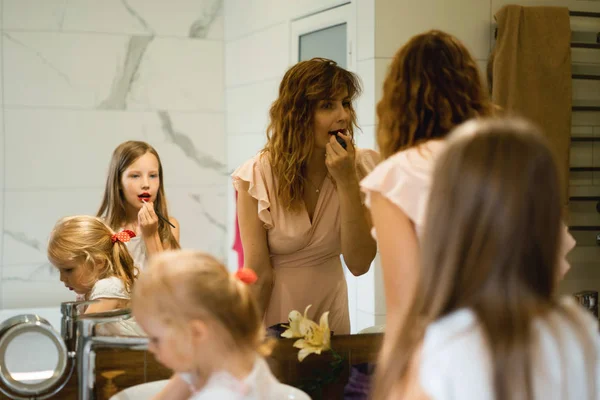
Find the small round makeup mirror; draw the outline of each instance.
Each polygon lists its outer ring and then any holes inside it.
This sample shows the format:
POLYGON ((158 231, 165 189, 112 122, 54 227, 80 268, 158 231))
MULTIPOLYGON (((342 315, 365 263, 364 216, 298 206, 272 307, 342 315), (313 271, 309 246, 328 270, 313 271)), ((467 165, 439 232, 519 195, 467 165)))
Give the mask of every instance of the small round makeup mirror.
POLYGON ((7 320, 0 325, 0 379, 3 385, 16 394, 27 396, 44 394, 57 385, 61 380, 67 368, 67 349, 61 337, 46 320, 36 315, 20 315, 7 320))

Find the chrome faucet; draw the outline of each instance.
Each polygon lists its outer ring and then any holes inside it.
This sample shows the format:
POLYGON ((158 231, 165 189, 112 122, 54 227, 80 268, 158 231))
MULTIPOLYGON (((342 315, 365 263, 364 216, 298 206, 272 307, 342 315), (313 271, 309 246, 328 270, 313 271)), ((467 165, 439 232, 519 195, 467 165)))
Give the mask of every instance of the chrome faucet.
POLYGON ((121 348, 133 350, 147 350, 149 339, 144 337, 108 336, 98 336, 95 330, 99 324, 114 323, 130 319, 132 315, 130 309, 120 309, 99 313, 79 314, 78 306, 96 303, 96 299, 91 301, 78 301, 61 303, 62 318, 61 323, 61 335, 66 345, 69 358, 75 362, 78 374, 78 400, 94 400, 95 376, 95 350, 99 348, 121 348))
POLYGON ((79 392, 78 400, 90 400, 94 399, 95 378, 95 350, 99 348, 118 348, 134 350, 147 350, 149 341, 147 337, 103 336, 96 335, 96 328, 99 324, 119 322, 131 318, 131 309, 120 309, 106 312, 80 315, 77 317, 76 342, 77 343, 76 352, 79 392))

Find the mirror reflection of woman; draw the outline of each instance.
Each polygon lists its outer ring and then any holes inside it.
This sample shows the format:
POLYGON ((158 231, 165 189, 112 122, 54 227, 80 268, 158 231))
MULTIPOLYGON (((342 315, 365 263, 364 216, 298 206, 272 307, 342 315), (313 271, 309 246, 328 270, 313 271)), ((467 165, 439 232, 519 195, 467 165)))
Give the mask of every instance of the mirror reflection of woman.
POLYGON ((255 286, 255 293, 265 316, 265 325, 270 326, 287 321, 289 312, 293 309, 303 311, 310 303, 309 317, 313 319, 329 310, 330 328, 338 334, 348 334, 350 330, 347 288, 340 258, 341 253, 352 275, 359 276, 367 272, 376 252, 376 243, 370 235, 371 222, 362 200, 358 183, 378 162, 378 154, 371 150, 357 150, 353 140, 356 117, 352 102, 358 96, 360 89, 358 78, 327 59, 313 59, 298 63, 287 71, 280 85, 278 97, 270 109, 270 122, 267 132, 267 144, 259 154, 246 162, 233 173, 234 184, 238 193, 238 217, 246 267, 256 270, 259 280, 255 286))
POLYGON ((472 118, 491 115, 493 109, 475 61, 465 46, 453 36, 440 31, 429 31, 412 38, 396 53, 384 82, 382 98, 377 106, 378 121, 377 138, 379 148, 385 160, 367 177, 360 183, 371 212, 380 251, 384 281, 387 315, 386 320, 386 333, 401 316, 413 294, 420 265, 420 237, 423 230, 426 207, 434 161, 445 147, 445 137, 457 125, 472 118))

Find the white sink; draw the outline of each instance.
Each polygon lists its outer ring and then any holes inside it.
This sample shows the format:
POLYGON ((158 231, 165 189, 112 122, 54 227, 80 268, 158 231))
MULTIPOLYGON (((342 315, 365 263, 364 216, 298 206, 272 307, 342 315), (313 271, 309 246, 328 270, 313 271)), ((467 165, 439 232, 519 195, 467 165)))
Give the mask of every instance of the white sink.
POLYGON ((156 381, 142 384, 131 387, 120 392, 109 399, 111 400, 150 400, 164 388, 168 382, 168 380, 159 380, 161 381, 156 381))
MULTIPOLYGON (((153 396, 162 390, 169 380, 162 380, 153 382, 137 385, 124 390, 111 397, 110 400, 151 400, 153 396)), ((310 400, 309 396, 302 391, 291 386, 281 384, 284 387, 282 391, 283 396, 279 400, 310 400)))

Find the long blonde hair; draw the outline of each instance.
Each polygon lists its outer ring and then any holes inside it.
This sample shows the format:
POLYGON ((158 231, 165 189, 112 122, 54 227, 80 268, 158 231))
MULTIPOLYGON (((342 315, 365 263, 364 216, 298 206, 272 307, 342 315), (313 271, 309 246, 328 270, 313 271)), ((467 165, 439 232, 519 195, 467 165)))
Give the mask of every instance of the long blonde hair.
MULTIPOLYGON (((126 222, 126 201, 122 193, 122 176, 125 170, 139 158, 147 153, 153 154, 157 159, 159 167, 159 187, 155 203, 155 207, 165 218, 169 218, 167 203, 164 187, 163 169, 160 158, 156 150, 152 146, 147 143, 139 141, 126 141, 118 146, 113 152, 110 164, 103 197, 101 205, 96 216, 103 218, 112 229, 120 229, 126 222)), ((158 231, 162 242, 168 244, 170 249, 177 249, 181 247, 175 238, 169 225, 161 219, 158 220, 158 231)))
POLYGON ((267 129, 267 143, 262 152, 268 154, 270 164, 277 183, 277 197, 286 210, 295 210, 301 205, 305 186, 306 167, 314 148, 314 136, 313 127, 315 110, 319 101, 334 98, 347 91, 350 102, 348 110, 350 119, 347 130, 352 137, 356 123, 356 114, 351 102, 360 94, 361 88, 359 78, 354 74, 340 67, 332 60, 321 58, 315 58, 297 63, 286 72, 280 84, 278 97, 272 105, 270 111, 270 123, 267 129))
POLYGON ((384 82, 382 97, 377 106, 378 123, 377 134, 377 142, 383 158, 387 158, 398 152, 432 139, 445 137, 455 126, 476 116, 490 116, 493 110, 476 62, 463 44, 453 36, 439 30, 432 30, 412 37, 395 55, 384 82))
POLYGON ((166 324, 176 324, 196 319, 216 321, 229 334, 230 338, 223 337, 224 340, 229 340, 236 349, 255 351, 262 355, 268 355, 272 346, 265 338, 265 331, 262 324, 262 318, 255 300, 247 286, 228 272, 224 265, 210 255, 196 251, 177 250, 161 252, 151 259, 149 266, 137 281, 133 292, 132 303, 133 309, 146 309, 166 324))
MULTIPOLYGON (((406 377, 409 365, 428 325, 457 310, 467 308, 474 312, 490 353, 495 400, 519 398, 533 399, 533 347, 536 342, 532 328, 534 319, 549 317, 550 311, 558 311, 574 327, 586 349, 592 349, 592 338, 585 333, 584 323, 555 298, 555 288, 557 284, 561 212, 559 182, 556 164, 545 140, 531 125, 522 121, 503 119, 471 123, 468 129, 476 134, 466 135, 462 127, 452 136, 448 149, 437 161, 428 205, 422 251, 422 263, 417 291, 401 326, 405 328, 396 333, 390 357, 381 366, 376 379, 375 399, 387 398, 395 385, 406 377)), ((593 352, 588 352, 587 365, 591 384, 595 385, 593 352)))
POLYGON ((50 235, 47 251, 48 260, 55 266, 66 266, 81 265, 93 272, 87 285, 93 285, 97 280, 115 276, 122 280, 127 291, 131 291, 137 271, 132 258, 125 244, 120 241, 113 242, 112 238, 115 232, 99 218, 84 215, 61 218, 56 224, 50 235), (104 269, 99 271, 93 266, 104 265, 104 269))

